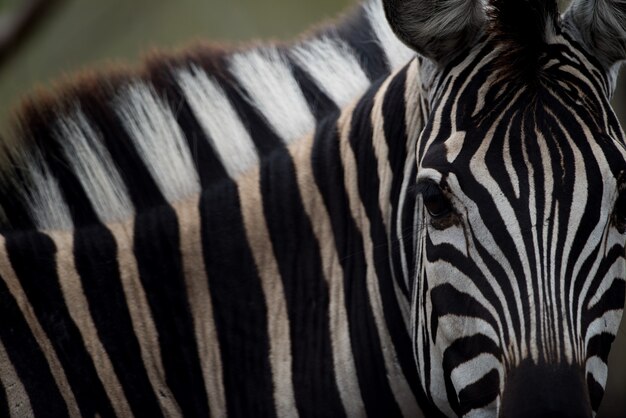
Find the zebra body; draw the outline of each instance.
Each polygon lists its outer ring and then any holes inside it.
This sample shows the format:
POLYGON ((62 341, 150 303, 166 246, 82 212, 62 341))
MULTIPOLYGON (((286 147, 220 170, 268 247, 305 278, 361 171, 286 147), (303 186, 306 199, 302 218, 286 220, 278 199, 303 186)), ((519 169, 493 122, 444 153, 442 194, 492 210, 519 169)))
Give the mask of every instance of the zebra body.
MULTIPOLYGON (((412 55, 384 25, 382 6, 375 3, 362 5, 348 21, 357 20, 361 33, 351 34, 353 40, 341 38, 341 27, 286 49, 270 46, 234 53, 202 48, 181 58, 156 57, 143 78, 88 81, 42 107, 41 100, 25 111, 24 141, 32 140, 42 151, 38 168, 44 185, 19 201, 7 195, 1 204, 11 224, 32 232, 6 232, 4 244, 6 260, 0 273, 9 287, 3 292, 21 334, 31 336, 27 343, 16 338, 5 343, 6 359, 21 387, 18 395, 7 396, 12 414, 103 416, 200 416, 395 415, 415 416, 419 411, 416 399, 417 383, 408 332, 408 288, 379 279, 390 231, 390 213, 380 214, 378 222, 371 226, 359 195, 356 163, 394 151, 394 181, 399 182, 410 160, 405 143, 397 150, 383 143, 384 134, 371 143, 377 146, 358 158, 350 148, 357 138, 350 125, 381 117, 385 89, 379 89, 390 69, 412 55), (361 110, 353 111, 357 98, 365 93, 361 110), (251 80, 251 71, 265 75, 266 80, 251 80), (371 107, 374 95, 378 95, 377 115, 371 107), (348 44, 362 42, 374 52, 348 44), (338 182, 345 165, 345 186, 338 182), (27 358, 14 357, 29 348, 27 358), (392 311, 383 313, 383 300, 392 311), (371 242, 374 229, 379 239, 371 242)), ((391 181, 390 166, 380 165, 385 182, 391 181)), ((9 155, 18 165, 28 157, 9 155)), ((417 82, 417 61, 410 67, 417 82)), ((392 90, 403 95, 404 83, 392 90)), ((418 119, 410 132, 420 131, 418 119)))
MULTIPOLYGON (((25 329, 43 328, 43 335, 61 336, 59 329, 68 328, 73 349, 87 352, 56 360, 60 371, 82 371, 78 376, 48 377, 70 393, 58 393, 59 414, 71 412, 124 415, 202 415, 211 414, 293 416, 299 414, 337 415, 390 414, 415 416, 418 410, 414 392, 416 379, 404 313, 398 310, 396 297, 406 297, 407 290, 378 279, 377 269, 385 268, 387 231, 376 231, 382 242, 368 242, 367 236, 389 219, 379 218, 380 225, 371 225, 359 196, 357 173, 346 168, 345 186, 327 181, 329 171, 362 163, 350 148, 355 138, 350 117, 370 118, 373 113, 368 108, 331 117, 316 132, 239 177, 235 182, 221 182, 185 201, 137 215, 132 223, 95 225, 68 232, 36 232, 6 236, 8 258, 3 277, 15 277, 13 299, 31 301, 27 310, 36 314, 25 329), (39 288, 24 287, 28 277, 50 282, 39 288), (86 393, 73 389, 97 380, 103 381, 86 393), (394 335, 387 328, 390 317, 401 325, 394 335), (402 357, 394 352, 392 338, 401 341, 402 357), (383 298, 394 311, 382 312, 383 298), (31 263, 34 258, 48 260, 47 265, 31 263), (89 369, 81 362, 100 359, 89 369), (310 179, 317 176, 323 183, 316 186, 310 179), (353 240, 321 246, 336 239, 353 240), (332 202, 343 189, 343 201, 332 202), (66 312, 56 313, 60 306, 72 307, 66 312), (336 233, 345 227, 352 232, 348 235, 336 233), (62 402, 73 394, 75 399, 68 405, 62 402), (411 385, 404 375, 413 373, 411 385), (106 313, 117 318, 97 318, 106 313), (126 339, 128 348, 116 344, 126 339), (271 181, 279 173, 282 182, 271 181), (378 351, 382 344, 387 347, 387 352, 378 351), (354 220, 341 218, 351 213, 354 220), (109 303, 122 309, 106 308, 109 303)), ((33 366, 14 361, 16 373, 33 366)), ((63 349, 49 341, 50 357, 63 349)), ((37 394, 37 388, 27 387, 24 392, 37 394)), ((403 157, 397 171, 405 170, 403 157)))
MULTIPOLYGON (((22 111, 21 145, 6 148, 3 158, 13 167, 5 173, 0 203, 5 218, 0 243, 0 358, 0 411, 9 416, 420 416, 523 416, 536 415, 589 416, 598 409, 606 377, 606 361, 624 306, 625 160, 623 133, 609 105, 617 63, 625 54, 601 36, 624 32, 625 22, 589 18, 589 3, 577 1, 560 20, 552 3, 530 2, 513 6, 494 0, 487 10, 481 1, 451 2, 437 10, 430 1, 366 2, 342 22, 289 46, 268 45, 235 52, 201 48, 173 57, 156 57, 141 75, 86 79, 51 98, 41 97, 22 111), (548 399, 540 385, 568 386, 548 399), (523 14, 537 33, 513 23, 523 14)), ((607 2, 593 10, 604 17, 607 6, 621 12, 620 2, 607 2)))

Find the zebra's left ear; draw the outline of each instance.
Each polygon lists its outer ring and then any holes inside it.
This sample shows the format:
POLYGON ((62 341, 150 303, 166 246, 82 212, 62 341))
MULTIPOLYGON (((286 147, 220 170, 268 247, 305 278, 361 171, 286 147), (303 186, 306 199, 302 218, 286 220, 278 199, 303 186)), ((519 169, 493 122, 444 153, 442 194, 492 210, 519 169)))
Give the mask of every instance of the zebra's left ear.
POLYGON ((563 20, 565 29, 580 42, 593 55, 605 66, 607 70, 612 70, 615 65, 626 59, 626 1, 622 0, 574 0, 564 15, 563 20))
POLYGON ((484 29, 487 17, 483 1, 479 0, 383 0, 386 17, 391 27, 400 40, 419 53, 440 64, 444 64, 466 46, 470 45, 484 29))

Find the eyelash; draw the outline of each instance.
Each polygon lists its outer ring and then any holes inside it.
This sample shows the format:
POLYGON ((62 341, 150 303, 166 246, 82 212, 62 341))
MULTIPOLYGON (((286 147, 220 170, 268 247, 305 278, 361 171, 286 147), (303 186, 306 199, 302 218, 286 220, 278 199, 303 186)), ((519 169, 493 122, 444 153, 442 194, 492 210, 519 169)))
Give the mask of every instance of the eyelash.
POLYGON ((441 189, 441 187, 432 181, 424 181, 419 183, 416 187, 417 192, 421 195, 426 209, 433 220, 440 219, 444 217, 452 212, 452 205, 441 189))

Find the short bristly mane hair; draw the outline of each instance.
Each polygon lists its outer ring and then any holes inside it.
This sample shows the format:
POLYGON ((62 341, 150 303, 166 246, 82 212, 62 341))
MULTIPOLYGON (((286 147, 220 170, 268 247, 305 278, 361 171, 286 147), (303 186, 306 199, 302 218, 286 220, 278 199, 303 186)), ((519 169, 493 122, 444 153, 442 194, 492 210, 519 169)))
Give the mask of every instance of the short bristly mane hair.
POLYGON ((489 10, 491 25, 490 30, 496 41, 501 44, 503 53, 498 63, 498 69, 504 77, 520 81, 528 85, 537 85, 541 80, 541 73, 540 59, 550 38, 556 34, 559 19, 558 6, 555 0, 491 0, 489 4, 489 10))

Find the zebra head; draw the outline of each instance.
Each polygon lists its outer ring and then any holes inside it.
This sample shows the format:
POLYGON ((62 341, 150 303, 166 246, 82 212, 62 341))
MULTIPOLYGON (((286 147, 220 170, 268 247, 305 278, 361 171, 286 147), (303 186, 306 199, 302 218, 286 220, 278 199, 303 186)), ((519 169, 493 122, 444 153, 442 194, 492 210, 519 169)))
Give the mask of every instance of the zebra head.
POLYGON ((619 64, 626 56, 626 11, 625 2, 576 0, 561 17, 554 1, 482 1, 386 0, 385 12, 397 36, 422 55, 421 76, 428 115, 417 146, 417 188, 424 202, 419 211, 418 269, 413 287, 413 345, 422 385, 431 401, 447 415, 492 416, 592 416, 599 407, 607 375, 607 357, 621 318, 625 299, 626 261, 623 254, 626 241, 626 151, 623 134, 609 103, 619 64))

